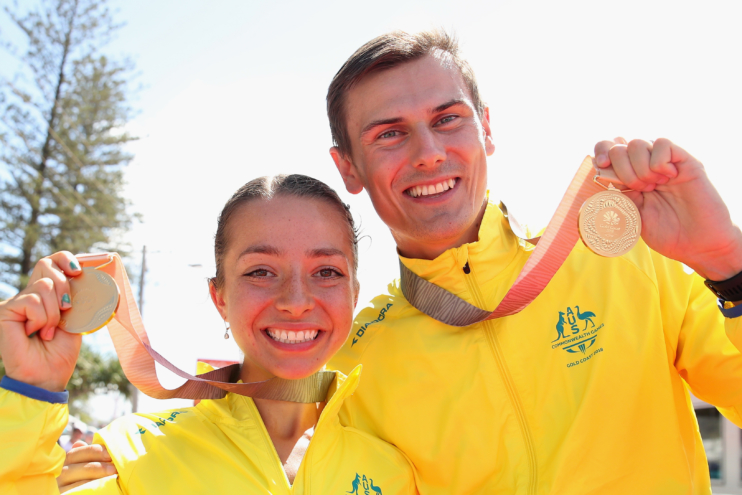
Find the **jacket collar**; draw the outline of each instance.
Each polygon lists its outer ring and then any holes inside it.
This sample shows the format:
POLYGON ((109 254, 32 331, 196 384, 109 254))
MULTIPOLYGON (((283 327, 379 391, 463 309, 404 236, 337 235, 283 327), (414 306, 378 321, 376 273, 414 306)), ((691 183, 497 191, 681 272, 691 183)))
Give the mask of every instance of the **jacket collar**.
POLYGON ((449 249, 433 260, 412 259, 399 256, 402 263, 419 276, 465 299, 468 291, 464 268, 467 263, 471 272, 476 272, 476 279, 479 284, 485 284, 497 277, 515 261, 520 250, 518 238, 512 233, 505 217, 497 205, 488 201, 479 231, 477 241, 449 249))
MULTIPOLYGON (((243 426, 248 426, 252 424, 256 424, 259 419, 256 415, 258 413, 252 398, 229 392, 224 398, 216 400, 202 400, 198 406, 199 410, 213 421, 223 423, 238 423, 243 426)), ((319 421, 318 425, 337 417, 339 411, 345 399, 352 395, 359 385, 362 366, 358 364, 347 377, 339 371, 335 371, 336 376, 329 388, 327 394, 326 404, 319 421)), ((199 372, 209 371, 199 363, 199 372)))

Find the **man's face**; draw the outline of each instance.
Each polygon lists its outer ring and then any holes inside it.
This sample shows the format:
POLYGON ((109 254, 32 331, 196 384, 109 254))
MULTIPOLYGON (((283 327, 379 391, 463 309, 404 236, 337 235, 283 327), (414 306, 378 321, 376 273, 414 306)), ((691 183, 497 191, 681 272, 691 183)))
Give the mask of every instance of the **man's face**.
POLYGON ((458 69, 431 55, 394 68, 370 74, 356 84, 346 96, 346 124, 351 143, 350 156, 342 156, 335 147, 330 151, 350 193, 356 194, 366 188, 378 214, 390 229, 402 254, 409 257, 433 258, 448 248, 476 240, 479 220, 487 188, 487 156, 494 152, 489 126, 488 110, 482 120, 473 106, 469 92, 458 69))

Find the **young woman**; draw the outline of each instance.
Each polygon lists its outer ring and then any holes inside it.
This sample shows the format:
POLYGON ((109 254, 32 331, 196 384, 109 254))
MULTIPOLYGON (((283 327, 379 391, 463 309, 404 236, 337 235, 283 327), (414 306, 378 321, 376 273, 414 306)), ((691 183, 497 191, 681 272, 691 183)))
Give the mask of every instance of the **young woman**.
MULTIPOLYGON (((391 445, 340 423, 337 415, 344 399, 358 387, 360 368, 345 377, 338 373, 325 402, 307 404, 254 399, 232 393, 219 400, 202 400, 197 406, 154 414, 135 414, 116 421, 98 433, 96 442, 106 445, 118 474, 84 484, 67 493, 166 493, 379 494, 416 493, 411 467, 403 454, 391 445)), ((299 175, 257 179, 243 186, 226 204, 220 216, 215 242, 216 275, 210 284, 211 298, 245 356, 239 379, 246 383, 276 378, 300 379, 319 371, 347 339, 358 294, 356 236, 352 216, 335 192, 320 181, 299 175)), ((0 352, 8 373, 0 385, 0 493, 55 493, 65 453, 54 443, 66 422, 67 412, 64 388, 72 373, 80 346, 80 337, 57 329, 61 313, 70 307, 68 279, 80 274, 79 265, 70 253, 61 252, 39 261, 25 290, 0 305, 0 352)))

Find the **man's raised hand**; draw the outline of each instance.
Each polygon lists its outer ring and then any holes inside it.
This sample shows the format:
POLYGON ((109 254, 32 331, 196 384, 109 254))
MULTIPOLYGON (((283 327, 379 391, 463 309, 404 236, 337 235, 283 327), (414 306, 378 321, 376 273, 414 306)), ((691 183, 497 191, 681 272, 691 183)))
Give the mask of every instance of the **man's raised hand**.
POLYGON ((21 382, 55 392, 63 391, 73 372, 81 344, 81 336, 58 330, 61 313, 71 307, 69 278, 81 274, 80 265, 70 252, 58 252, 39 261, 34 268, 27 287, 11 299, 0 303, 0 353, 8 376, 21 382))
POLYGON ((71 450, 67 453, 62 471, 60 475, 57 479, 57 483, 61 494, 65 492, 90 481, 106 477, 118 473, 105 446, 97 444, 89 445, 82 441, 78 441, 73 445, 71 450))
POLYGON ((706 278, 718 281, 728 279, 742 271, 742 232, 731 220, 728 209, 709 179, 702 164, 684 150, 667 139, 662 138, 652 142, 640 140, 625 141, 622 137, 611 141, 601 141, 595 145, 596 164, 602 177, 609 178, 615 177, 634 191, 625 193, 637 205, 642 217, 642 237, 649 247, 667 257, 681 261, 706 278))

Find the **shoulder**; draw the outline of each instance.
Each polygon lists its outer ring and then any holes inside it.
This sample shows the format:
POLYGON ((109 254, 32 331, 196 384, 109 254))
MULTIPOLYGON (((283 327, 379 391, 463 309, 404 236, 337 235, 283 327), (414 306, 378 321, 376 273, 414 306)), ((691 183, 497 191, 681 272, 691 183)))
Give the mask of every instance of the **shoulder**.
POLYGON ((167 433, 166 429, 179 429, 185 427, 190 427, 194 421, 198 421, 195 407, 189 407, 162 411, 155 413, 138 413, 125 416, 116 420, 102 430, 101 436, 120 435, 130 436, 135 435, 145 435, 148 433, 156 433, 161 436, 167 433))
POLYGON ((364 308, 360 311, 354 320, 353 326, 346 342, 342 348, 330 361, 330 367, 348 374, 358 363, 360 357, 372 342, 382 337, 387 332, 394 331, 394 327, 400 324, 403 319, 417 310, 409 304, 403 295, 399 287, 399 280, 388 285, 387 292, 376 297, 364 308))
POLYGON ((169 452, 176 453, 182 449, 192 435, 198 435, 201 428, 202 421, 200 413, 193 407, 168 410, 156 413, 141 413, 128 415, 118 419, 96 433, 95 442, 105 444, 116 466, 122 480, 127 480, 135 466, 140 465, 136 461, 150 459, 154 462, 163 455, 167 456, 169 452))
POLYGON ((571 281, 587 279, 593 280, 599 279, 613 288, 615 294, 622 286, 636 288, 641 286, 649 288, 665 301, 674 300, 681 304, 693 295, 704 291, 703 280, 694 271, 682 263, 664 256, 649 248, 642 239, 629 253, 613 258, 606 258, 596 255, 587 249, 581 241, 577 243, 555 278, 571 281))

